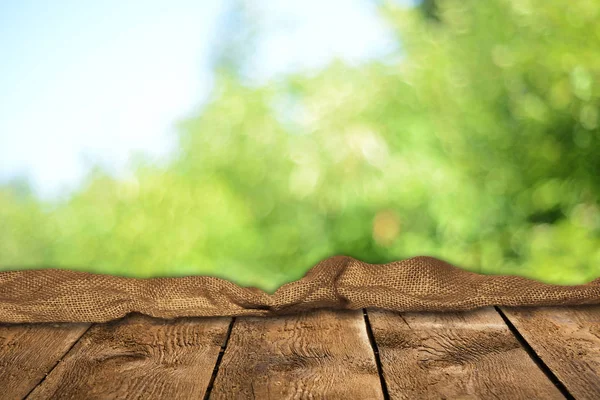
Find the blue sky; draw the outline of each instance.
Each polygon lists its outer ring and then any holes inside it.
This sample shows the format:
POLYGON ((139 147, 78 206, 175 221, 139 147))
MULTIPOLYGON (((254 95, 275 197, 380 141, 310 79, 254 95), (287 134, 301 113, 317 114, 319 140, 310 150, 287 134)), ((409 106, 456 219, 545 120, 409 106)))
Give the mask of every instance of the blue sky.
MULTIPOLYGON (((51 197, 77 185, 92 161, 101 163, 117 173, 124 172, 132 151, 140 151, 158 158, 168 154, 174 144, 174 124, 183 117, 197 110, 211 90, 210 55, 226 5, 224 1, 162 0, 113 0, 93 1, 57 0, 50 2, 21 0, 0 2, 0 53, 2 57, 0 80, 0 181, 19 175, 28 175, 37 193, 45 197, 51 197)), ((335 57, 354 63, 385 54, 393 49, 392 37, 368 0, 282 2, 267 0, 256 2, 265 33, 258 45, 250 69, 255 79, 261 81, 292 70, 319 68, 335 57)))

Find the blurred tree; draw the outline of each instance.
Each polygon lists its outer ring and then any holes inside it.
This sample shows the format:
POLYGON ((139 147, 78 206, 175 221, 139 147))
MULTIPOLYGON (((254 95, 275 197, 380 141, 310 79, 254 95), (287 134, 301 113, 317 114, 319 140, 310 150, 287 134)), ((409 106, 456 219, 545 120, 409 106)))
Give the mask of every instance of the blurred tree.
POLYGON ((437 256, 467 268, 487 273, 517 274, 555 283, 581 283, 600 275, 600 152, 600 78, 600 4, 592 0, 567 3, 556 0, 423 1, 419 7, 404 7, 391 0, 380 7, 402 43, 402 56, 351 67, 336 61, 316 75, 297 74, 262 86, 244 84, 243 70, 252 54, 253 18, 242 3, 232 2, 228 27, 215 52, 215 69, 220 70, 212 98, 197 115, 181 123, 178 152, 166 168, 139 161, 128 179, 116 179, 98 170, 92 173, 78 192, 58 204, 40 204, 33 199, 20 203, 12 190, 0 189, 0 264, 29 266, 52 265, 132 276, 211 274, 271 291, 286 282, 300 277, 319 260, 335 254, 346 254, 370 262, 385 262, 421 254, 437 256))
MULTIPOLYGON (((448 198, 454 208, 464 206, 483 226, 456 229, 451 220, 442 232, 444 240, 461 237, 474 248, 480 247, 480 265, 487 271, 522 271, 525 266, 565 280, 587 278, 599 273, 594 267, 599 259, 597 250, 592 250, 586 258, 579 259, 574 255, 578 248, 593 249, 599 244, 598 203, 600 192, 600 162, 598 126, 600 58, 600 29, 596 23, 600 13, 600 5, 593 1, 582 1, 573 6, 557 1, 517 1, 499 0, 487 2, 445 0, 436 3, 442 26, 423 24, 422 19, 389 2, 387 12, 403 41, 407 52, 405 77, 418 92, 420 107, 427 110, 445 155, 470 183, 478 188, 476 197, 465 203, 466 197, 456 193, 448 198), (588 209, 585 224, 577 210, 588 209), (559 265, 552 273, 546 265, 559 265), (536 242, 536 236, 543 236, 544 240, 536 242)), ((444 207, 437 210, 439 222, 448 218, 449 208, 444 207)))

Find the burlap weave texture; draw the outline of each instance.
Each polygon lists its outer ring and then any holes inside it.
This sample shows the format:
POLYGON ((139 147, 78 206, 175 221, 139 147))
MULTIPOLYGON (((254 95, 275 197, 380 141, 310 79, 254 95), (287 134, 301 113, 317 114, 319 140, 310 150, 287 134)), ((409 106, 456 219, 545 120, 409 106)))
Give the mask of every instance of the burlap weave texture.
POLYGON ((484 275, 463 270, 431 257, 416 257, 386 264, 369 264, 346 256, 337 256, 325 260, 316 265, 300 280, 283 285, 272 296, 256 288, 244 288, 221 278, 202 276, 159 278, 131 278, 58 269, 25 270, 0 272, 0 322, 12 323, 35 322, 103 322, 122 317, 131 312, 137 312, 160 318, 200 316, 259 316, 283 314, 324 307, 345 309, 378 308, 397 311, 459 311, 494 305, 505 306, 534 306, 600 304, 600 278, 584 285, 570 286, 552 285, 516 276, 484 275))

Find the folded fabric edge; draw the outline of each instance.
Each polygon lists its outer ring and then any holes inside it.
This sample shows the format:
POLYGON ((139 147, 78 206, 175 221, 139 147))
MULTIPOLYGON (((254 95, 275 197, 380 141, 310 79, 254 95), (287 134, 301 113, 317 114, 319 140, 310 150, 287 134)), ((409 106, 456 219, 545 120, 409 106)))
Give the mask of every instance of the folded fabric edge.
POLYGON ((130 313, 139 313, 160 318, 231 316, 262 316, 288 314, 319 308, 349 309, 376 308, 401 312, 434 311, 461 311, 488 306, 539 306, 593 304, 600 304, 600 279, 581 285, 568 286, 548 284, 519 276, 485 275, 461 269, 439 259, 424 256, 383 264, 371 264, 346 256, 336 256, 321 261, 307 272, 303 278, 283 285, 272 294, 250 287, 242 287, 222 278, 203 276, 136 278, 61 269, 32 269, 0 272, 0 322, 10 323, 57 322, 104 322, 123 317, 130 313))

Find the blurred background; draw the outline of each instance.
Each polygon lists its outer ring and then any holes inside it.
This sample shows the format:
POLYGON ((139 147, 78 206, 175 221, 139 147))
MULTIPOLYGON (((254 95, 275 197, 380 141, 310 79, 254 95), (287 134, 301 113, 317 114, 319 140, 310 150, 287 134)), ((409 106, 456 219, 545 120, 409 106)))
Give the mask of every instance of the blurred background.
POLYGON ((292 2, 228 0, 126 1, 83 2, 62 0, 47 4, 28 0, 0 3, 0 270, 55 267, 136 277, 212 275, 271 292, 284 283, 301 278, 317 262, 333 255, 346 255, 376 264, 422 255, 436 256, 467 270, 488 274, 515 274, 551 283, 582 284, 600 275, 600 4, 595 0, 462 0, 314 1, 292 2))

